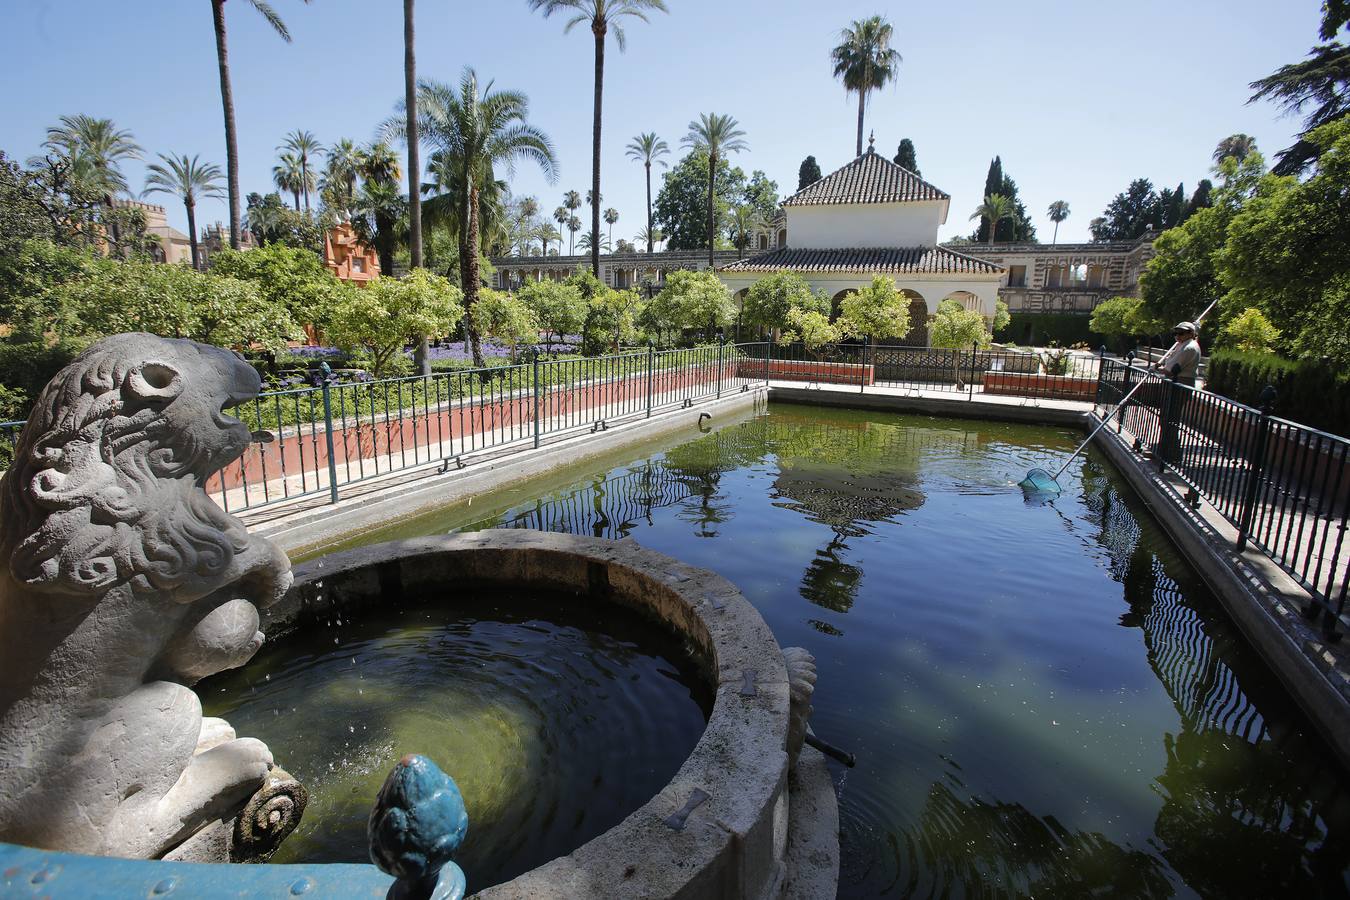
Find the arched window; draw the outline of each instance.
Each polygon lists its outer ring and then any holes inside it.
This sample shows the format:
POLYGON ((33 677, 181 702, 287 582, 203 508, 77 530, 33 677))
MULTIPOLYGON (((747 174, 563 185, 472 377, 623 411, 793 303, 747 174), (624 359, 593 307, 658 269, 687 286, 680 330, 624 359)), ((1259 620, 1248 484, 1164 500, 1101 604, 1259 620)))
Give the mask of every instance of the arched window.
POLYGON ((759 250, 763 251, 768 249, 769 245, 769 239, 767 234, 760 234, 758 245, 759 250))
POLYGON ((787 247, 787 233, 786 228, 780 228, 777 234, 777 246, 779 249, 787 247))

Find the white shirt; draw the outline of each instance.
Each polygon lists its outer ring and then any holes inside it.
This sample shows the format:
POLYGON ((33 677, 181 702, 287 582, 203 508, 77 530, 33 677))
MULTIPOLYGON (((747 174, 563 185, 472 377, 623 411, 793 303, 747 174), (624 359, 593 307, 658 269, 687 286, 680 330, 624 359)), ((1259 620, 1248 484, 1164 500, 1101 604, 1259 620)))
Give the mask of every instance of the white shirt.
POLYGON ((1158 363, 1158 368, 1166 374, 1170 375, 1175 365, 1180 365, 1181 369, 1179 376, 1180 380, 1190 383, 1194 383, 1196 377, 1201 356, 1201 348, 1196 339, 1192 337, 1187 339, 1177 341, 1158 363))

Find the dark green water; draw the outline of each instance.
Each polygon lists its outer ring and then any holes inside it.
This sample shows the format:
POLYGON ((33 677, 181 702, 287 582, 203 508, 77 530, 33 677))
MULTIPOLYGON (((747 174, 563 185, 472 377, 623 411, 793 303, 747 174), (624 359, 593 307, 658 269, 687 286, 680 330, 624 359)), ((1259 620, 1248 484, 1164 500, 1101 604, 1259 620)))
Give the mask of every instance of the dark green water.
POLYGON ((843 862, 840 891, 844 897, 1295 897, 1346 896, 1350 846, 1350 799, 1346 779, 1286 695, 1225 619, 1217 602, 1107 465, 1090 455, 1061 478, 1066 494, 1052 506, 1027 506, 1015 486, 1029 467, 1061 461, 1082 435, 1047 428, 776 406, 767 414, 565 472, 364 537, 363 542, 468 528, 533 527, 635 540, 730 578, 760 610, 783 645, 805 645, 818 659, 814 728, 823 738, 857 753, 857 769, 835 769, 841 805, 843 862))
POLYGON ((471 818, 467 840, 456 856, 477 889, 507 880, 570 851, 612 827, 648 800, 670 780, 696 744, 712 704, 711 693, 669 633, 619 607, 581 604, 575 598, 501 593, 468 597, 449 586, 446 597, 427 597, 428 603, 352 612, 268 643, 246 667, 199 684, 207 714, 226 717, 239 733, 267 741, 279 763, 306 785, 311 800, 300 825, 281 847, 272 862, 368 862, 366 824, 375 796, 394 763, 407 752, 425 752, 457 780, 471 818))

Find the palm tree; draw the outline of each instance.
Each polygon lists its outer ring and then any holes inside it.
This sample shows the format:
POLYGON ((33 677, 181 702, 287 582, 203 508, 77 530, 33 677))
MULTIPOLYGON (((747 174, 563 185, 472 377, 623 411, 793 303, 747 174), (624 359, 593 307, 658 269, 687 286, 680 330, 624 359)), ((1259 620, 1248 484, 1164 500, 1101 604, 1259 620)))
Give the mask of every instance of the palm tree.
POLYGON ((856 156, 862 156, 864 114, 867 95, 871 90, 878 89, 896 78, 901 55, 889 46, 893 35, 893 27, 878 14, 867 19, 854 21, 851 26, 841 31, 841 43, 832 50, 831 57, 834 63, 834 76, 842 78, 847 91, 856 91, 859 97, 856 156))
POLYGON ((162 163, 153 163, 147 166, 146 186, 141 195, 156 193, 168 193, 177 195, 183 201, 186 211, 193 269, 200 269, 201 265, 195 219, 195 207, 198 197, 223 198, 220 183, 222 174, 217 164, 201 163, 198 156, 189 157, 185 154, 180 157, 175 157, 159 154, 162 163))
MULTIPOLYGON (((239 249, 241 224, 239 163, 233 99, 229 73, 224 7, 226 0, 211 0, 225 125, 228 191, 229 197, 230 244, 233 249, 239 249)), ((273 29, 287 42, 292 40, 284 23, 266 0, 248 0, 249 4, 262 15, 273 29)), ((310 0, 300 0, 306 4, 310 0)))
POLYGON ((560 243, 562 237, 561 232, 550 223, 546 221, 540 225, 537 234, 543 245, 542 250, 542 256, 548 257, 547 249, 550 242, 556 240, 560 243))
POLYGON ((130 131, 117 128, 111 119, 101 119, 82 114, 60 117, 58 125, 49 127, 43 147, 68 158, 73 172, 85 188, 104 194, 109 205, 113 195, 128 190, 126 179, 120 169, 121 160, 140 158, 142 151, 130 131))
POLYGON ((648 253, 652 253, 654 244, 660 242, 663 238, 663 234, 659 228, 643 228, 635 237, 636 240, 642 241, 646 244, 648 253))
POLYGON ((1062 200, 1058 200, 1051 203, 1048 209, 1048 216, 1055 225, 1054 234, 1052 238, 1052 246, 1057 242, 1057 231, 1060 223, 1067 219, 1070 214, 1070 208, 1068 203, 1062 200))
POLYGON ((1252 136, 1242 133, 1237 133, 1225 138, 1219 142, 1213 155, 1213 161, 1217 164, 1227 157, 1232 156, 1240 163, 1252 152, 1256 149, 1256 141, 1252 136))
MULTIPOLYGON (((580 208, 582 202, 581 195, 576 190, 572 190, 565 193, 564 197, 563 206, 568 212, 568 219, 563 223, 574 233, 576 229, 570 228, 570 220, 575 217, 575 211, 580 208)), ((573 244, 569 244, 569 255, 573 255, 575 248, 573 244)))
POLYGON ((389 144, 383 141, 376 141, 367 147, 363 153, 359 173, 363 179, 387 182, 400 180, 401 172, 398 156, 389 144))
POLYGON ((306 212, 310 210, 309 194, 315 183, 314 173, 309 166, 310 157, 323 155, 325 150, 312 133, 308 131, 296 130, 287 135, 282 145, 276 149, 287 151, 300 162, 300 179, 306 212))
POLYGON ((689 131, 681 143, 697 150, 708 152, 709 166, 707 201, 707 214, 709 253, 709 266, 713 267, 715 247, 715 178, 717 162, 725 154, 747 150, 749 146, 743 139, 745 133, 739 129, 737 121, 732 116, 713 113, 700 114, 700 119, 689 123, 689 131))
POLYGON ((407 212, 407 205, 397 177, 387 180, 367 179, 356 199, 352 224, 359 239, 374 248, 378 253, 382 275, 392 275, 394 252, 402 236, 400 232, 407 212))
POLYGON ((275 186, 281 191, 292 192, 294 199, 295 210, 300 210, 301 194, 304 187, 301 164, 299 158, 293 154, 287 153, 281 153, 278 164, 273 167, 273 178, 275 186))
POLYGON ((999 223, 1004 220, 1016 220, 1016 207, 1009 197, 997 193, 993 193, 988 195, 982 203, 971 216, 971 220, 983 219, 987 221, 990 227, 988 243, 992 245, 994 241, 994 233, 999 223))
MULTIPOLYGON (((565 34, 582 22, 589 24, 594 40, 593 160, 591 194, 598 199, 592 207, 592 233, 598 236, 600 229, 600 211, 601 179, 600 174, 603 82, 605 38, 611 27, 621 53, 626 49, 626 37, 621 20, 633 17, 647 23, 649 11, 668 11, 663 0, 530 0, 531 10, 542 11, 545 17, 562 10, 572 15, 564 27, 565 34)), ((600 276, 598 239, 591 250, 593 275, 600 276)))
MULTIPOLYGON (((651 133, 641 133, 632 140, 626 149, 628 158, 643 162, 646 176, 647 214, 647 231, 651 232, 653 227, 652 216, 651 171, 653 161, 659 161, 664 168, 668 164, 659 158, 669 154, 669 146, 653 132, 651 133)), ((648 242, 648 254, 652 252, 651 243, 648 242)))
POLYGON ((343 209, 349 209, 356 194, 357 180, 364 161, 364 151, 351 140, 345 138, 336 142, 328 151, 324 176, 320 183, 321 194, 326 194, 329 205, 343 209))
MULTIPOLYGON (((485 185, 495 181, 494 169, 502 165, 510 175, 518 159, 536 162, 550 181, 555 180, 557 163, 551 141, 543 132, 528 123, 528 99, 519 91, 494 91, 491 82, 481 87, 474 69, 465 67, 458 88, 441 83, 426 81, 419 86, 417 109, 419 134, 444 154, 445 163, 463 189, 463 223, 459 243, 461 287, 465 298, 466 321, 475 367, 484 366, 478 329, 472 317, 480 292, 479 259, 483 249, 479 225, 480 197, 485 185)), ((384 124, 385 132, 407 135, 406 112, 384 124)))
POLYGON ((570 233, 569 244, 569 255, 574 255, 575 251, 576 234, 582 227, 582 220, 578 217, 572 214, 567 221, 566 226, 570 233))
POLYGON ((617 210, 613 208, 608 208, 603 212, 603 217, 609 228, 607 239, 612 245, 612 227, 619 219, 619 214, 617 210))
POLYGON ((582 234, 577 244, 583 251, 597 248, 607 253, 611 251, 611 244, 608 238, 603 238, 597 242, 591 241, 591 234, 588 232, 582 234))
POLYGON ((558 239, 559 241, 559 253, 561 250, 561 229, 566 228, 570 215, 570 211, 564 206, 558 206, 553 213, 553 219, 558 223, 559 233, 558 239))
POLYGON ((738 251, 738 258, 743 258, 745 249, 749 246, 754 232, 763 225, 763 220, 758 210, 752 204, 743 204, 733 207, 731 224, 733 233, 733 242, 738 251))

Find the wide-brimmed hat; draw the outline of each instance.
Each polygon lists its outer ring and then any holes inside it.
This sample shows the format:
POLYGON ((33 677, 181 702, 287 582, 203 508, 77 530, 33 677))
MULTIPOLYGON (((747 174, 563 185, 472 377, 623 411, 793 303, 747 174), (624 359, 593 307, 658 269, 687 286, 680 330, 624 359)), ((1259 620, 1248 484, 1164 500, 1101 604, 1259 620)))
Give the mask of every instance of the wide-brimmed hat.
POLYGON ((1183 332, 1194 334, 1198 333, 1198 328, 1194 323, 1187 321, 1182 321, 1177 324, 1173 330, 1174 333, 1183 332))

